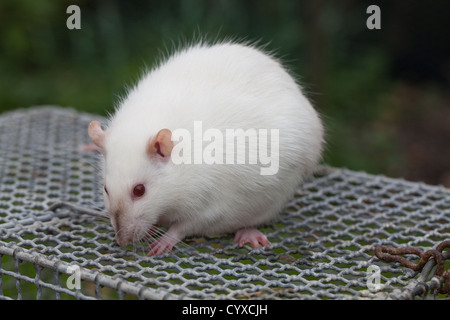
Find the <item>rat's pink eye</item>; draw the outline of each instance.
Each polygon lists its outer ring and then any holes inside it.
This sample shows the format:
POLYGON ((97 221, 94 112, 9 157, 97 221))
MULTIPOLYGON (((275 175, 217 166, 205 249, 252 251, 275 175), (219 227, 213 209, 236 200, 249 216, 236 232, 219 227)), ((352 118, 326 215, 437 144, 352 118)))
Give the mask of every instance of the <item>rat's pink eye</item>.
POLYGON ((144 195, 145 191, 145 186, 143 184, 139 184, 135 186, 133 190, 133 196, 136 197, 142 197, 144 195))

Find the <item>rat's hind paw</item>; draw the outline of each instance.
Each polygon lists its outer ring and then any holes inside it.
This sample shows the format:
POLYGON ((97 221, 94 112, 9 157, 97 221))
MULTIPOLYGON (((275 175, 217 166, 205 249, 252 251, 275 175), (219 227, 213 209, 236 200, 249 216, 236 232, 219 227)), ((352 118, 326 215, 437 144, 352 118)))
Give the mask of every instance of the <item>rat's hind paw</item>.
POLYGON ((260 231, 255 228, 245 228, 238 230, 236 233, 234 242, 239 244, 240 247, 243 247, 245 244, 250 243, 253 247, 254 248, 260 248, 269 245, 270 243, 265 235, 260 231))

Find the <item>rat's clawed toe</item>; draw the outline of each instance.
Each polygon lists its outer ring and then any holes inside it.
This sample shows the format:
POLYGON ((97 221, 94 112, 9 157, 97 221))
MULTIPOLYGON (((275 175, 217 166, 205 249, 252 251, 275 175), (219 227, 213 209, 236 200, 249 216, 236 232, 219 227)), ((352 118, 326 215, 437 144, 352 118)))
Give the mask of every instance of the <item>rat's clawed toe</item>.
POLYGON ((237 243, 242 248, 245 244, 250 243, 253 247, 254 248, 261 248, 270 244, 270 243, 265 235, 260 231, 255 228, 245 228, 238 230, 236 233, 234 242, 237 243))
POLYGON ((148 256, 161 255, 166 252, 170 252, 175 244, 169 241, 162 239, 158 239, 149 245, 150 252, 149 250, 148 256))
POLYGON ((172 249, 179 241, 178 239, 170 236, 171 235, 164 234, 163 236, 153 242, 149 245, 150 253, 149 251, 148 256, 161 255, 165 253, 166 252, 170 252, 172 249))

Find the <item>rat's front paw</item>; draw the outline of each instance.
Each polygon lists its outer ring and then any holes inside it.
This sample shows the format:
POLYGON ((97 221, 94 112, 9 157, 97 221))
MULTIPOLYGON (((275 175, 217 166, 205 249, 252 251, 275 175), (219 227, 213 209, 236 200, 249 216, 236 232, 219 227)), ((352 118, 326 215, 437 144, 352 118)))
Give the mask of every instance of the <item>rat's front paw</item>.
POLYGON ((260 248, 269 245, 270 243, 265 235, 260 231, 255 228, 245 228, 238 230, 236 233, 234 242, 239 244, 240 247, 243 247, 245 244, 250 243, 253 247, 254 248, 260 248))
POLYGON ((153 242, 149 245, 150 253, 149 251, 148 256, 161 255, 165 253, 166 252, 170 252, 175 245, 180 241, 176 238, 167 233, 166 233, 158 239, 153 242))

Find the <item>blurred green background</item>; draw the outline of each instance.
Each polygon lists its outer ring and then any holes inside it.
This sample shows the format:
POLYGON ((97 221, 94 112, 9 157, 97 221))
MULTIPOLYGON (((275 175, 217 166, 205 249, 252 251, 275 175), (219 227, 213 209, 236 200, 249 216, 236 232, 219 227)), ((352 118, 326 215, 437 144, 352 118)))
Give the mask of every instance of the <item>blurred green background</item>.
POLYGON ((257 0, 111 1, 0 0, 0 112, 37 105, 50 104, 70 107, 89 112, 105 115, 111 111, 125 88, 139 78, 145 65, 150 66, 167 50, 181 42, 191 40, 201 34, 212 40, 232 37, 269 43, 268 48, 276 51, 299 78, 308 96, 322 115, 326 125, 328 145, 324 161, 333 166, 343 167, 450 187, 450 103, 448 86, 450 79, 450 18, 450 0, 394 0, 388 1, 334 0, 257 0), (370 30, 366 27, 367 7, 376 3, 381 9, 381 30, 370 30), (68 30, 66 8, 73 3, 81 8, 81 30, 68 30))

